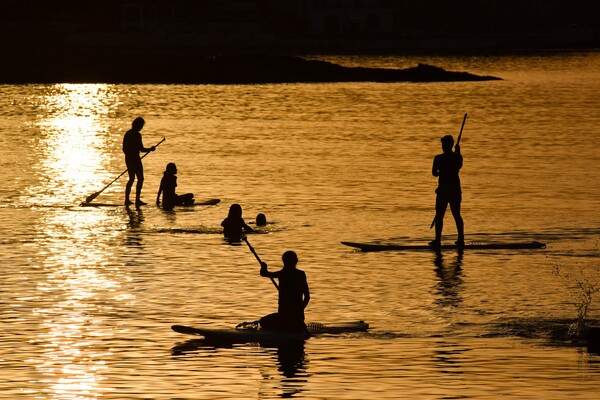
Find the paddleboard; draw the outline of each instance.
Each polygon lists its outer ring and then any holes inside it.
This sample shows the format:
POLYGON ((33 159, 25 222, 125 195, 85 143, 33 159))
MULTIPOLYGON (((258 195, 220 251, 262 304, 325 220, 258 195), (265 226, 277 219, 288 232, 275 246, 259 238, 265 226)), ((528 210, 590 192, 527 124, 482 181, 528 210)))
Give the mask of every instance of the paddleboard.
POLYGON ((405 245, 399 244, 389 244, 361 243, 349 242, 343 241, 341 244, 352 247, 357 248, 364 252, 384 251, 393 250, 416 251, 421 251, 425 250, 429 251, 453 249, 478 250, 509 250, 532 249, 541 249, 546 247, 545 243, 535 242, 537 241, 529 242, 489 243, 467 243, 464 245, 460 246, 453 244, 442 245, 436 247, 428 245, 419 245, 409 244, 405 245))
POLYGON ((369 325, 363 321, 350 322, 326 325, 318 323, 311 323, 307 324, 308 332, 297 332, 292 333, 279 331, 244 327, 240 328, 198 328, 180 325, 172 325, 172 330, 179 333, 204 337, 206 341, 233 343, 271 343, 297 341, 305 340, 314 335, 329 334, 336 334, 356 332, 363 332, 368 330, 369 325))
MULTIPOLYGON (((84 202, 79 205, 85 207, 116 207, 125 206, 124 204, 104 203, 86 203, 84 202)), ((197 202, 191 205, 181 206, 182 207, 205 206, 215 205, 219 203, 220 199, 216 198, 214 199, 210 199, 197 202)), ((133 203, 130 207, 134 207, 133 203)))

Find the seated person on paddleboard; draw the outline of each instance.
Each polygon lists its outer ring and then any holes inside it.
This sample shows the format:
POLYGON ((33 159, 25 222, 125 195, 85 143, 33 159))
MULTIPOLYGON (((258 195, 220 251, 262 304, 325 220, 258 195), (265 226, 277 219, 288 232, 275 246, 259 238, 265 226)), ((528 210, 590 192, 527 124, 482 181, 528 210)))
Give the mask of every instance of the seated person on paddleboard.
POLYGON ((464 245, 464 224, 461 215, 461 204, 462 198, 459 172, 463 164, 463 158, 460 152, 460 146, 457 144, 453 152, 454 139, 451 135, 447 135, 441 138, 443 153, 435 156, 432 168, 432 175, 438 178, 438 186, 436 192, 435 240, 429 243, 432 246, 441 246, 441 241, 444 216, 449 203, 456 225, 458 234, 456 245, 464 245))
POLYGON ((140 156, 140 152, 148 153, 155 150, 155 146, 148 148, 143 147, 141 131, 145 124, 143 117, 137 117, 132 123, 132 129, 126 132, 123 139, 122 149, 125 155, 125 160, 129 177, 126 187, 125 194, 125 205, 129 205, 133 204, 130 200, 130 194, 134 181, 137 176, 136 195, 135 205, 138 206, 147 204, 141 200, 141 193, 143 186, 144 179, 143 164, 140 156))
POLYGON ((251 227, 247 225, 242 217, 242 207, 238 204, 231 204, 228 215, 222 222, 221 225, 223 229, 224 238, 231 242, 240 242, 242 238, 244 232, 255 232, 251 227))
POLYGON ((260 275, 264 277, 277 278, 279 283, 278 288, 279 293, 278 300, 278 313, 270 314, 260 319, 260 324, 263 329, 269 329, 290 332, 301 332, 306 330, 304 310, 310 302, 310 294, 305 272, 296 268, 298 261, 297 254, 293 251, 287 251, 282 255, 283 267, 280 271, 272 272, 268 271, 268 266, 265 262, 261 262, 261 266, 260 275))
POLYGON ((161 180, 159 190, 157 195, 156 204, 161 205, 160 198, 162 193, 162 205, 164 209, 171 209, 177 205, 194 205, 194 195, 191 193, 180 195, 176 194, 175 188, 177 187, 177 168, 175 163, 168 163, 161 180))

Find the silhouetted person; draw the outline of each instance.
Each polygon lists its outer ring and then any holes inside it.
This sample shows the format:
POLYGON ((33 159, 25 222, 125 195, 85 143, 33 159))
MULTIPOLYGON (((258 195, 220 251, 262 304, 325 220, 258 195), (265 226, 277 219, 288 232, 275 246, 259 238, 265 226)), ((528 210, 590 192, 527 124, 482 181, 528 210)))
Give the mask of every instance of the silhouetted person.
POLYGON ((458 144, 453 152, 452 148, 454 144, 454 140, 451 135, 447 135, 441 138, 443 153, 435 156, 433 163, 432 170, 433 176, 438 177, 438 186, 436 190, 436 213, 434 221, 435 225, 435 239, 429 243, 432 246, 440 246, 443 227, 443 221, 448 204, 449 205, 456 224, 458 235, 456 244, 460 246, 464 245, 464 224, 460 213, 462 197, 459 172, 463 164, 463 158, 460 152, 460 147, 458 144))
POLYGON ((162 177, 156 200, 157 205, 161 205, 160 198, 162 193, 162 205, 164 209, 171 209, 177 205, 193 205, 195 200, 192 193, 181 195, 176 194, 177 180, 177 168, 175 163, 168 163, 162 177))
POLYGON ((142 137, 140 132, 144 126, 145 122, 143 118, 137 117, 132 123, 132 129, 126 132, 123 139, 122 149, 125 155, 125 160, 128 172, 129 179, 126 185, 125 198, 125 205, 131 205, 130 196, 131 191, 134 181, 137 176, 136 195, 135 206, 146 205, 140 198, 144 180, 143 164, 140 156, 140 152, 149 152, 155 150, 155 146, 148 148, 143 147, 142 137))
POLYGON ((265 214, 261 213, 259 213, 256 217, 256 226, 266 226, 267 224, 267 220, 265 214))
POLYGON ((255 232, 251 227, 247 225, 242 217, 242 207, 238 204, 231 204, 228 215, 222 222, 221 225, 223 229, 224 238, 231 242, 237 242, 241 241, 242 236, 243 232, 255 232))
POLYGON ((261 318, 260 323, 262 328, 278 330, 290 332, 301 332, 306 330, 304 310, 307 306, 310 300, 310 295, 306 275, 303 271, 296 268, 298 261, 297 254, 293 251, 287 251, 282 256, 283 264, 283 268, 276 272, 268 272, 268 266, 265 262, 261 262, 260 275, 264 277, 277 278, 279 283, 278 288, 279 293, 278 300, 278 312, 261 318))

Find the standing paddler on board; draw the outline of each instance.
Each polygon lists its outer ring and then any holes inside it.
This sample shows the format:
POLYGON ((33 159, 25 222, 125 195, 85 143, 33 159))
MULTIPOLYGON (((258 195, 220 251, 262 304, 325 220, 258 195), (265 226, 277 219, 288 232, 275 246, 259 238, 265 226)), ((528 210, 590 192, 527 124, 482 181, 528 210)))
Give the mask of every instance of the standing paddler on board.
POLYGON ((141 200, 141 193, 143 186, 144 179, 143 164, 140 156, 140 152, 148 153, 155 150, 155 146, 148 148, 144 148, 142 140, 141 131, 144 126, 145 122, 142 117, 137 117, 132 123, 132 128, 124 134, 122 149, 125 155, 125 160, 129 177, 125 191, 125 205, 129 205, 133 204, 130 200, 130 194, 134 182, 137 176, 136 195, 135 205, 139 206, 147 204, 141 200))
POLYGON ((467 115, 465 114, 462 127, 455 147, 452 135, 447 135, 441 138, 442 147, 443 153, 435 156, 432 168, 432 175, 438 178, 438 186, 436 190, 436 214, 432 225, 435 225, 435 239, 428 244, 434 247, 439 247, 441 243, 444 216, 449 205, 456 224, 458 235, 456 242, 457 246, 464 246, 464 223, 461 214, 461 207, 462 195, 459 172, 463 164, 463 158, 460 152, 460 139, 467 115))

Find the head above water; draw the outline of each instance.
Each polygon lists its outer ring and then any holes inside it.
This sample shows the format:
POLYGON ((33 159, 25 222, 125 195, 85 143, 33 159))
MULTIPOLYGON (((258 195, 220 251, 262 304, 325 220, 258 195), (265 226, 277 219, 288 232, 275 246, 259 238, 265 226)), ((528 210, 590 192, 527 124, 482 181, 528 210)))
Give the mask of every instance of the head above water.
POLYGON ((284 266, 286 266, 295 267, 298 262, 298 258, 296 253, 293 251, 287 251, 283 254, 282 259, 284 266))
POLYGON ((229 209, 229 212, 228 217, 241 218, 242 216, 242 207, 238 204, 232 204, 229 209))
POLYGON ((141 130, 144 126, 145 125, 145 121, 142 117, 138 117, 134 119, 132 123, 132 128, 137 131, 141 130))
POLYGON ((177 173, 177 169, 176 164, 171 162, 167 164, 165 172, 169 174, 175 174, 177 173))
POLYGON ((256 225, 259 226, 264 226, 268 223, 267 222, 265 214, 261 213, 259 213, 256 217, 256 225))
POLYGON ((441 138, 442 148, 444 151, 445 152, 452 151, 453 146, 454 144, 454 140, 452 136, 453 135, 445 135, 445 136, 441 138))

